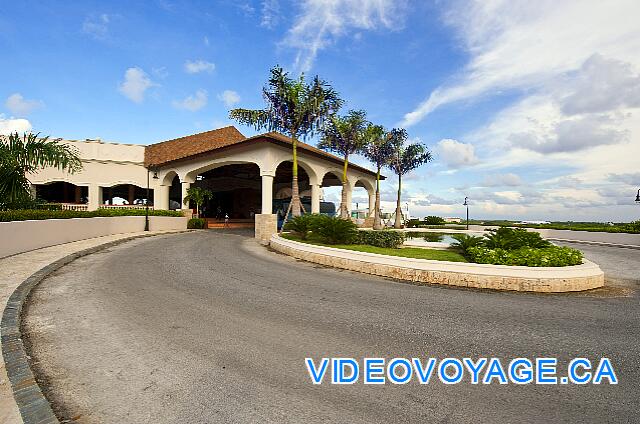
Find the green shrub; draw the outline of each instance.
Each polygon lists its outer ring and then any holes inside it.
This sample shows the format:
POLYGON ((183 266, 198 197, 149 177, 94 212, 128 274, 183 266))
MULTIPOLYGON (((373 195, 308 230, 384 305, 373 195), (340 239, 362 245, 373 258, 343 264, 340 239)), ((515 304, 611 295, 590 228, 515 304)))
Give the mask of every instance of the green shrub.
POLYGON ((455 234, 451 236, 457 241, 453 243, 452 242, 451 247, 459 250, 464 255, 466 255, 468 250, 473 247, 481 246, 484 242, 484 237, 475 236, 464 234, 455 234))
POLYGON ((324 215, 320 215, 313 220, 313 226, 312 230, 313 234, 317 236, 324 242, 328 244, 351 244, 358 236, 357 225, 350 220, 337 217, 331 217, 324 215))
POLYGON ((517 229, 504 227, 496 230, 490 230, 489 234, 485 235, 484 245, 491 249, 499 249, 514 250, 524 247, 539 248, 543 248, 552 246, 550 242, 542 238, 538 232, 530 232, 524 229, 517 229))
POLYGON ((312 230, 320 223, 322 219, 322 215, 316 214, 306 214, 294 217, 285 224, 284 230, 292 232, 299 236, 302 240, 306 240, 307 237, 312 230))
MULTIPOLYGON (((0 211, 0 222, 32 220, 55 219, 85 218, 100 217, 129 216, 145 216, 145 209, 124 209, 99 209, 95 211, 81 211, 59 210, 37 210, 33 209, 21 210, 12 210, 0 211)), ((162 216, 179 217, 183 216, 181 212, 164 210, 149 210, 149 216, 162 216)))
POLYGON ((360 244, 386 248, 398 248, 405 242, 405 234, 399 231, 389 230, 375 231, 369 230, 358 231, 357 237, 353 240, 355 244, 360 244))
POLYGON ((206 227, 206 220, 202 218, 190 218, 187 224, 187 228, 190 229, 202 229, 206 227))
POLYGON ((443 225, 446 223, 444 219, 438 216, 426 216, 423 221, 426 225, 443 225))
POLYGON ((518 249, 510 250, 499 248, 492 249, 482 246, 476 246, 467 248, 466 254, 471 261, 477 263, 500 265, 539 267, 557 267, 574 265, 578 265, 582 263, 582 253, 578 250, 567 247, 561 247, 555 246, 540 248, 522 247, 518 249))

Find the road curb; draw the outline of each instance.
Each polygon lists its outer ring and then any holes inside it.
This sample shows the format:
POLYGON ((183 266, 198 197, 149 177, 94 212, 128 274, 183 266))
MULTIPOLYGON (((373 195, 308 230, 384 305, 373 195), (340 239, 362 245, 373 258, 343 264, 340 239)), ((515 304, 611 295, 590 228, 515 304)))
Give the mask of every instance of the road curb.
POLYGON ((3 312, 0 327, 0 339, 6 370, 19 411, 25 424, 46 424, 59 422, 54 413, 48 401, 43 394, 29 365, 28 358, 24 345, 20 328, 22 310, 31 290, 45 278, 64 266, 79 258, 134 239, 187 232, 181 231, 152 234, 144 234, 127 237, 95 246, 72 253, 41 268, 21 283, 13 292, 9 298, 3 312))
POLYGON ((578 244, 585 244, 590 245, 610 247, 623 248, 631 249, 640 250, 640 245, 633 245, 613 243, 606 242, 592 241, 582 241, 569 239, 551 238, 547 238, 547 240, 554 241, 569 243, 578 244))

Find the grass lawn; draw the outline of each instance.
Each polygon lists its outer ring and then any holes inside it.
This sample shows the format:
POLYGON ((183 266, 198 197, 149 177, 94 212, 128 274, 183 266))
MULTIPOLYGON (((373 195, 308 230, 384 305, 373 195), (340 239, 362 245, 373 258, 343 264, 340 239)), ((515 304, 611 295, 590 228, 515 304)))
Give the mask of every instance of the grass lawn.
POLYGON ((420 248, 408 247, 398 248, 400 249, 378 247, 367 245, 331 245, 312 240, 302 240, 298 237, 291 234, 283 233, 282 237, 290 240, 317 245, 344 249, 370 253, 411 258, 458 262, 468 262, 462 255, 455 251, 451 250, 441 250, 420 248))

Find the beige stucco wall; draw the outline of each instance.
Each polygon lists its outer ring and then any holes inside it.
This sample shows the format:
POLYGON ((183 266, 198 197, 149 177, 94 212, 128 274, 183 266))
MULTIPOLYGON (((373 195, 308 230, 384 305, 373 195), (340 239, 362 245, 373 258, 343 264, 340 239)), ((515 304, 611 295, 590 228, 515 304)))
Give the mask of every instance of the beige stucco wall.
MULTIPOLYGON (((139 232, 144 230, 145 216, 131 216, 129 217, 107 217, 60 219, 4 222, 0 222, 0 258, 15 254, 49 246, 97 237, 115 234, 139 232)), ((188 218, 176 217, 163 217, 154 216, 150 218, 150 231, 166 230, 177 230, 186 229, 188 218)))
POLYGON ((329 247, 306 244, 285 239, 276 234, 271 237, 270 246, 275 250, 303 260, 329 266, 386 277, 421 283, 441 284, 462 287, 535 292, 560 292, 579 291, 602 287, 604 283, 604 274, 596 263, 585 260, 582 265, 563 267, 528 267, 449 262, 389 256, 329 247))

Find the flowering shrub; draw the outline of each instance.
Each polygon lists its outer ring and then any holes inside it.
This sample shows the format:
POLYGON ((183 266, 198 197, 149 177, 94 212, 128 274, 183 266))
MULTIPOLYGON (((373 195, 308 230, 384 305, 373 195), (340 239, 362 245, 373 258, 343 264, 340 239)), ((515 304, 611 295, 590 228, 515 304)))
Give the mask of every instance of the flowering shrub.
POLYGON ((511 250, 500 248, 493 249, 482 246, 476 246, 467 248, 466 253, 467 257, 473 262, 478 263, 500 265, 516 265, 534 267, 557 267, 574 265, 578 265, 582 263, 582 253, 578 250, 567 247, 560 247, 556 246, 541 248, 522 247, 517 249, 511 250))

